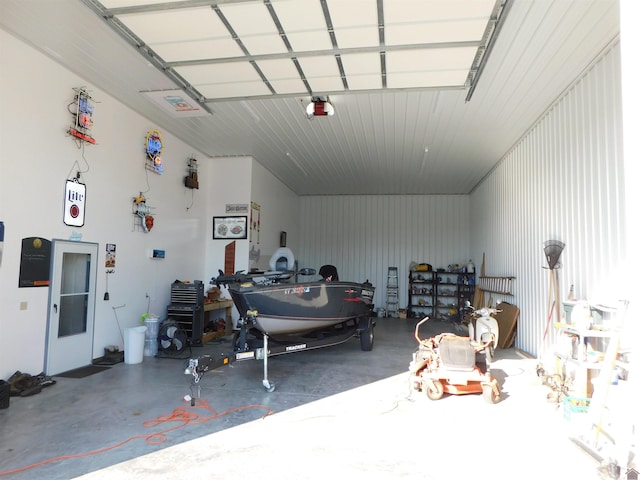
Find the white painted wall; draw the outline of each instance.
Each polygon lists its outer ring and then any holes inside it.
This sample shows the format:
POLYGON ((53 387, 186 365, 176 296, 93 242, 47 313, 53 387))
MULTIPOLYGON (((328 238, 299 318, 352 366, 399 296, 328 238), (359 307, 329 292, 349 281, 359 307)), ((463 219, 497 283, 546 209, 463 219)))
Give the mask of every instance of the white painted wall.
MULTIPOLYGON (((224 262, 224 241, 212 240, 212 216, 224 215, 226 203, 250 203, 252 188, 275 192, 285 187, 258 167, 258 178, 251 179, 255 161, 250 158, 207 159, 187 145, 161 129, 165 146, 163 154, 164 172, 161 176, 145 170, 145 136, 150 129, 160 129, 153 121, 142 117, 33 49, 0 30, 0 90, 7 94, 0 108, 0 219, 6 226, 0 275, 0 378, 6 379, 17 370, 37 375, 43 367, 47 314, 48 287, 18 288, 21 238, 33 236, 68 239, 74 232, 82 235, 82 240, 99 244, 99 260, 103 262, 106 242, 117 245, 117 266, 108 281, 109 301, 103 301, 106 284, 106 274, 101 262, 98 274, 94 357, 102 356, 104 346, 115 344, 124 347, 120 331, 136 324, 147 309, 163 317, 170 299, 170 284, 175 280, 203 280, 206 286, 224 262), (66 107, 73 99, 72 87, 86 87, 97 101, 92 134, 99 143, 80 150, 66 132, 73 119, 66 107), (87 185, 86 223, 82 228, 71 228, 63 224, 64 182, 78 170, 83 171, 80 180, 87 185), (132 211, 133 198, 143 191, 155 217, 155 226, 148 234, 135 227, 132 211), (183 179, 187 172, 187 160, 194 154, 198 157, 200 189, 192 190, 184 188, 183 179), (154 247, 167 251, 165 260, 152 260, 149 255, 154 247), (27 310, 20 310, 21 302, 27 302, 27 310)), ((296 210, 278 208, 277 228, 288 228, 295 238, 296 210)), ((246 268, 248 259, 248 241, 240 241, 236 251, 238 268, 246 268)), ((270 199, 261 199, 265 205, 270 206, 270 199)))
MULTIPOLYGON (((471 225, 473 258, 480 258, 485 251, 487 275, 512 275, 516 277, 513 297, 502 298, 522 308, 516 346, 532 354, 540 353, 549 313, 549 292, 550 276, 544 254, 544 241, 559 240, 567 244, 560 258, 559 280, 561 300, 566 300, 570 284, 574 284, 577 297, 594 303, 601 301, 614 302, 628 295, 626 283, 620 273, 625 270, 624 261, 626 252, 625 193, 625 177, 622 150, 622 123, 620 51, 617 43, 592 65, 590 69, 560 98, 505 157, 494 171, 471 195, 471 225)), ((554 335, 547 335, 547 347, 554 335)))
POLYGON ((260 217, 261 225, 259 243, 255 247, 260 249, 261 257, 257 267, 267 270, 269 260, 274 252, 279 248, 280 232, 283 231, 287 232, 287 246, 293 251, 294 256, 298 256, 300 241, 300 227, 299 223, 300 211, 299 197, 287 188, 283 188, 281 183, 259 163, 254 161, 251 176, 252 182, 251 189, 252 201, 260 205, 260 217))
MULTIPOLYGON (((224 270, 224 254, 226 245, 231 241, 218 239, 213 240, 213 217, 232 215, 225 212, 225 204, 235 204, 248 205, 250 201, 251 175, 253 161, 251 157, 235 157, 231 158, 214 158, 208 161, 209 168, 207 177, 209 184, 207 188, 207 212, 206 216, 207 234, 201 239, 206 247, 205 291, 212 278, 218 275, 218 270, 224 270)), ((248 265, 248 240, 235 240, 236 246, 236 270, 246 269, 248 265)))

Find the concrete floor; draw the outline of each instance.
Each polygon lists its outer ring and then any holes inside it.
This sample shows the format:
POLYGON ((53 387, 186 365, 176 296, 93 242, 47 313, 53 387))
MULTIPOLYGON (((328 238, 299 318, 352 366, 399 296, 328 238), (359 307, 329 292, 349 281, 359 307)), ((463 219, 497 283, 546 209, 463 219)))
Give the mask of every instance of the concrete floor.
MULTIPOLYGON (((195 479, 242 478, 259 475, 263 478, 297 479, 338 478, 502 479, 577 478, 587 480, 599 478, 596 462, 570 440, 562 412, 545 400, 549 388, 541 386, 535 372, 535 361, 518 355, 514 350, 499 350, 491 372, 502 383, 503 401, 496 405, 487 404, 480 395, 446 396, 437 402, 409 389, 407 373, 411 355, 418 345, 413 337, 415 319, 378 318, 373 352, 362 352, 357 339, 332 347, 270 358, 269 377, 277 386, 272 394, 262 388, 262 363, 254 360, 238 362, 208 373, 201 379, 201 403, 193 407, 182 398, 190 393, 191 377, 184 374, 185 361, 150 357, 135 365, 120 363, 105 371, 80 379, 54 377, 57 383, 30 397, 11 397, 9 409, 0 410, 0 477, 15 479, 139 479, 148 478, 195 479)), ((228 351, 231 345, 228 337, 193 350, 193 356, 228 351)), ((450 324, 431 322, 422 332, 424 337, 452 329, 450 324)))

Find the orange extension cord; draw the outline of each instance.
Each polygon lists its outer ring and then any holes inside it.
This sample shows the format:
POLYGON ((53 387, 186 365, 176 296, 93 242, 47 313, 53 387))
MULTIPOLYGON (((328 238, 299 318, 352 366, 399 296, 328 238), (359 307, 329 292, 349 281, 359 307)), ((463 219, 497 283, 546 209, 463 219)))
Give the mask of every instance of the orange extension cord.
POLYGON ((16 469, 4 471, 0 471, 0 476, 4 476, 17 473, 62 460, 92 456, 118 448, 136 439, 145 439, 146 443, 152 445, 158 445, 167 441, 167 433, 178 429, 188 425, 199 425, 225 416, 235 412, 251 409, 262 409, 267 412, 261 417, 264 419, 273 412, 267 407, 263 405, 251 405, 232 408, 218 414, 208 403, 206 400, 196 399, 196 406, 180 407, 175 408, 171 414, 160 416, 154 419, 143 422, 143 427, 154 427, 172 422, 179 422, 177 425, 160 431, 142 435, 136 435, 114 445, 89 452, 78 454, 60 456, 52 458, 16 469), (204 409, 211 414, 203 416, 195 412, 196 409, 204 409))

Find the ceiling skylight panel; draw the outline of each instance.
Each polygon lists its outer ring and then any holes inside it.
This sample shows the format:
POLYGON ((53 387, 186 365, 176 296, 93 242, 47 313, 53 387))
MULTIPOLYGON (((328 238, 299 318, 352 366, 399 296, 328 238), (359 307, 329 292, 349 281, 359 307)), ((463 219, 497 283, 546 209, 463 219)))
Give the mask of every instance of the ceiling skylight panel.
POLYGON ((306 88, 302 80, 298 77, 299 78, 283 79, 271 79, 269 82, 273 89, 275 90, 276 94, 306 94, 307 92, 306 88))
POLYGON ((176 72, 183 76, 189 83, 197 87, 201 85, 220 84, 230 82, 238 82, 261 81, 260 76, 249 62, 231 62, 233 63, 209 64, 203 65, 175 67, 176 72))
POLYGON ((260 81, 253 81, 251 82, 232 82, 198 86, 198 91, 203 94, 206 98, 211 99, 236 98, 244 98, 254 96, 261 96, 268 95, 271 93, 266 85, 260 81))
POLYGON ((340 55, 347 80, 348 86, 350 90, 361 90, 382 89, 382 84, 380 54, 373 52, 368 53, 352 53, 340 55))
POLYGON ((487 23, 485 20, 462 20, 458 21, 446 21, 419 23, 406 23, 399 25, 387 25, 385 29, 385 41, 386 45, 398 45, 438 43, 453 42, 478 42, 482 39, 487 23))
POLYGON ((428 22, 449 21, 476 19, 483 19, 487 23, 496 2, 502 0, 476 0, 472 1, 466 0, 384 0, 384 12, 385 22, 387 26, 393 25, 428 22))
POLYGON ((347 28, 359 26, 372 26, 376 27, 378 22, 377 5, 376 0, 327 0, 327 3, 332 23, 334 27, 347 28))
POLYGON ((341 55, 344 69, 347 76, 365 74, 374 74, 381 75, 381 70, 380 55, 375 52, 370 52, 368 53, 350 53, 341 55))
POLYGON ((328 32, 326 23, 320 2, 316 0, 273 0, 272 5, 289 42, 295 51, 302 51, 325 50, 332 48, 331 40, 328 32))
POLYGON ((443 87, 460 88, 464 87, 468 72, 467 68, 458 70, 421 72, 401 72, 391 73, 387 75, 387 86, 394 89, 405 88, 441 88, 443 87))
POLYGON ((386 53, 386 59, 387 73, 408 72, 423 72, 444 71, 462 69, 466 69, 467 73, 473 61, 477 49, 472 47, 466 47, 464 48, 451 48, 391 51, 386 53))
POLYGON ((382 79, 380 74, 359 74, 355 75, 351 75, 347 76, 347 80, 350 91, 371 90, 377 90, 382 88, 382 79))
POLYGON ((185 41, 226 38, 230 38, 229 33, 216 14, 210 7, 200 7, 195 8, 123 15, 116 17, 145 42, 151 45, 185 41))
POLYGON ((258 66, 277 94, 285 94, 302 92, 306 91, 305 85, 301 79, 297 69, 291 59, 277 59, 273 60, 261 60, 256 62, 258 66))
POLYGON ((341 78, 338 76, 320 76, 318 77, 306 78, 314 94, 321 94, 322 92, 326 92, 343 91, 344 87, 341 78))
POLYGON ((276 79, 299 78, 298 72, 292 60, 287 58, 287 59, 260 60, 256 61, 258 66, 268 80, 276 79))
POLYGON ((379 38, 378 29, 374 27, 354 27, 350 28, 335 28, 334 31, 338 48, 344 49, 349 48, 355 48, 377 46, 379 45, 379 38))
POLYGON ((336 60, 334 55, 299 57, 298 60, 303 71, 306 79, 314 93, 318 93, 332 91, 344 90, 344 88, 336 60))
POLYGON ((239 57, 245 55, 235 41, 230 38, 224 39, 219 39, 196 41, 180 42, 165 44, 160 44, 152 45, 153 50, 162 58, 167 62, 211 59, 222 58, 239 57))
POLYGON ((251 55, 257 55, 273 53, 283 53, 287 52, 286 46, 282 40, 276 26, 273 21, 269 12, 263 2, 257 3, 232 4, 221 4, 218 7, 242 43, 251 55))
POLYGON ((263 34, 258 35, 246 35, 241 37, 242 42, 251 55, 260 55, 271 54, 286 53, 287 51, 286 46, 279 35, 263 34))
POLYGON ((333 76, 340 77, 340 74, 334 55, 324 55, 322 56, 299 57, 298 59, 306 78, 314 77, 320 77, 333 76))
POLYGON ((351 48, 379 46, 379 39, 377 5, 375 0, 352 0, 348 1, 340 0, 329 0, 327 1, 338 48, 351 48))

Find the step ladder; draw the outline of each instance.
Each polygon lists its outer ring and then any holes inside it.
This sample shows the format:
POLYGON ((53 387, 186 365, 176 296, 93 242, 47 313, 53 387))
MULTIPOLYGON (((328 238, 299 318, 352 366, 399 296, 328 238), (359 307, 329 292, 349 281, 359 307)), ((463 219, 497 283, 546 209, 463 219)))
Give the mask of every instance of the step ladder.
POLYGON ((388 270, 387 284, 386 305, 386 313, 387 317, 399 317, 398 288, 398 267, 389 267, 388 270))

